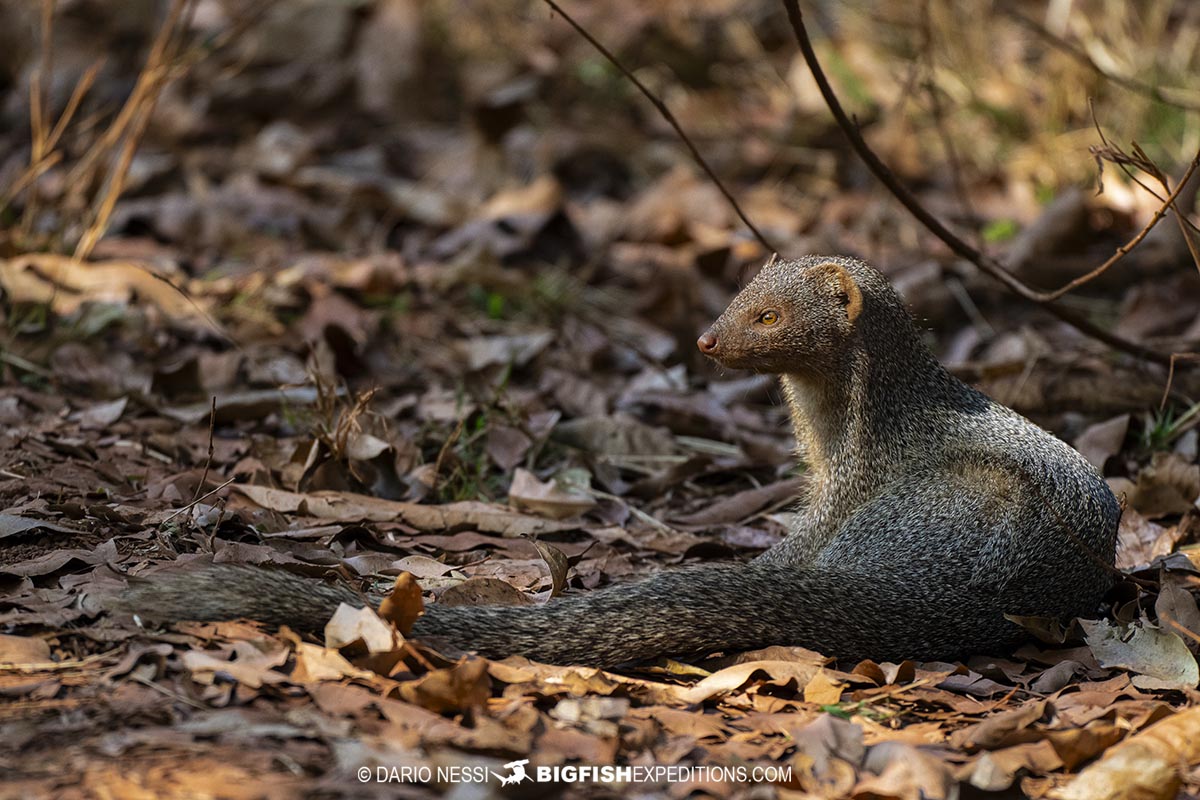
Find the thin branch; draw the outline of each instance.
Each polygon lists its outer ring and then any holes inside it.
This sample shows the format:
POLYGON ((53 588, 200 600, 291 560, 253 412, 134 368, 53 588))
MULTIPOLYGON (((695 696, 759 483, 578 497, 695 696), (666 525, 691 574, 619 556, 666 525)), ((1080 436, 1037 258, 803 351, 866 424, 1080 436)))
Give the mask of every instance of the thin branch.
POLYGON ((1178 108, 1195 111, 1200 109, 1200 105, 1180 99, 1175 99, 1165 96, 1159 88, 1136 79, 1113 73, 1096 64, 1090 56, 1077 45, 1052 32, 1014 8, 999 3, 1000 11, 1047 42, 1052 46, 1068 55, 1081 64, 1107 80, 1127 90, 1147 97, 1155 101, 1178 108))
MULTIPOLYGON (((1119 261, 1141 242, 1175 204, 1176 199, 1182 191, 1200 164, 1200 152, 1198 152, 1174 190, 1162 204, 1145 226, 1130 240, 1116 249, 1112 256, 1093 270, 1070 281, 1058 289, 1045 294, 1051 300, 1057 299, 1078 287, 1093 280, 1119 261)), ((1176 216, 1179 217, 1179 210, 1175 208, 1176 216)), ((1188 236, 1185 229, 1184 236, 1188 236)))
POLYGON ((807 32, 797 0, 783 0, 797 43, 827 105, 852 147, 870 170, 909 212, 958 256, 968 261, 1024 299, 1040 305, 1056 317, 1088 336, 1113 348, 1156 363, 1168 364, 1169 355, 1123 338, 1092 323, 1081 315, 1054 302, 1050 294, 1032 289, 998 262, 957 236, 921 204, 911 192, 868 146, 854 122, 848 117, 820 65, 807 32))
MULTIPOLYGON (((973 222, 979 218, 965 185, 962 166, 954 141, 947 128, 946 117, 941 101, 934 58, 934 36, 931 12, 931 0, 923 0, 920 11, 921 41, 918 46, 925 63, 926 75, 925 88, 935 128, 941 142, 950 170, 952 182, 961 211, 973 222)), ((982 244, 982 237, 977 229, 972 229, 974 242, 977 247, 982 244)))
POLYGON ((198 497, 184 506, 164 518, 160 525, 164 525, 176 517, 190 510, 198 504, 232 484, 236 480, 236 476, 225 481, 208 492, 198 497))
POLYGON ((193 503, 197 502, 205 486, 214 456, 215 452, 214 441, 217 397, 214 394, 211 398, 211 403, 208 436, 208 445, 207 456, 201 478, 196 488, 192 501, 193 503))
POLYGON ((750 220, 737 201, 717 176, 666 105, 609 51, 573 18, 562 9, 555 0, 543 0, 553 11, 558 14, 583 38, 631 82, 656 109, 672 128, 689 151, 692 157, 718 189, 741 221, 768 252, 776 252, 777 248, 767 238, 750 220))
POLYGON ((1177 360, 1196 361, 1200 361, 1200 354, 1189 352, 1179 352, 1170 354, 1170 359, 1167 379, 1162 397, 1158 409, 1160 413, 1164 411, 1170 394, 1174 377, 1175 368, 1177 360))

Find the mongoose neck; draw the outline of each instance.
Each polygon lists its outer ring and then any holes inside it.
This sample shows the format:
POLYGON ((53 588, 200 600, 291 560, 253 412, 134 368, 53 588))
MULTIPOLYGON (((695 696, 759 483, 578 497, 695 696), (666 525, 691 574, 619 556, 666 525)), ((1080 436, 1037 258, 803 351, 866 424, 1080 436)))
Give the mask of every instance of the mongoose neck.
POLYGON ((866 470, 880 474, 898 463, 904 454, 896 442, 921 442, 923 420, 929 407, 953 404, 956 380, 946 372, 925 346, 910 319, 902 311, 893 319, 866 319, 853 346, 847 350, 845 368, 830 372, 800 371, 785 373, 781 379, 799 446, 818 483, 830 479, 846 484, 861 476, 854 473, 866 470))

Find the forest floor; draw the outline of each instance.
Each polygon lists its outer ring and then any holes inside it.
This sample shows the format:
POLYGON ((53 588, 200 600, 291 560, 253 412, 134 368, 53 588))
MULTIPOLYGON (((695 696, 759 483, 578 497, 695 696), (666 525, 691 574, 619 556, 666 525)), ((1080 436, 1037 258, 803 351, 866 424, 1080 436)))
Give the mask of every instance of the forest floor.
MULTIPOLYGON (((207 46, 161 56, 178 68, 107 142, 101 134, 129 95, 156 32, 154 15, 131 19, 114 4, 69 4, 57 22, 42 143, 30 143, 30 77, 41 61, 35 36, 5 57, 0 158, 0 334, 0 797, 491 797, 515 767, 645 766, 637 780, 558 773, 504 789, 505 795, 927 798, 1052 795, 1109 747, 1199 703, 1200 477, 1196 375, 1182 361, 1167 394, 1167 369, 1091 341, 954 258, 862 171, 805 79, 780 7, 765 2, 686 10, 624 1, 579 17, 660 93, 781 254, 854 253, 877 262, 912 306, 938 356, 957 374, 1075 444, 1126 501, 1117 565, 1136 578, 1115 588, 1095 622, 1043 634, 1011 655, 947 663, 845 663, 794 646, 602 670, 441 654, 397 634, 380 637, 369 612, 326 629, 344 647, 246 622, 153 624, 105 610, 129 577, 217 562, 253 564, 385 594, 403 573, 417 578, 428 602, 544 602, 682 564, 749 559, 782 538, 805 480, 772 378, 717 370, 696 352, 695 339, 770 252, 749 233, 661 118, 614 68, 540 4, 505 2, 470 19, 451 2, 313 2, 315 18, 281 4, 238 29, 231 4, 203 3, 181 29, 207 46), (95 57, 110 55, 60 140, 43 138, 95 57), (50 162, 26 185, 18 179, 40 158, 50 162)), ((909 65, 854 26, 885 24, 847 18, 844 36, 818 44, 877 148, 928 205, 1023 276, 1050 288, 1102 262, 1144 225, 1161 203, 1105 165, 1103 194, 1076 188, 1096 179, 1089 94, 1100 120, 1135 117, 1159 128, 1120 132, 1153 143, 1194 117, 1114 90, 1054 47, 1036 51, 1037 62, 1005 64, 979 92, 993 104, 942 129, 918 86, 946 78, 954 62, 909 65), (1051 132, 1025 127, 1053 104, 1052 90, 1031 100, 1019 82, 1042 69, 1073 105, 1051 132)), ((1067 301, 1097 324, 1165 352, 1190 352, 1200 339, 1200 277, 1170 217, 1131 256, 1067 301)), ((1005 35, 1031 46, 1010 20, 976 57, 1003 59, 1005 35)), ((924 21, 947 60, 962 48, 936 15, 924 21)), ((1191 156, 1164 146, 1152 151, 1174 181, 1191 156)), ((37 14, 12 5, 2 27, 37 32, 37 14)), ((1184 791, 1200 791, 1200 773, 1183 770, 1184 791)))

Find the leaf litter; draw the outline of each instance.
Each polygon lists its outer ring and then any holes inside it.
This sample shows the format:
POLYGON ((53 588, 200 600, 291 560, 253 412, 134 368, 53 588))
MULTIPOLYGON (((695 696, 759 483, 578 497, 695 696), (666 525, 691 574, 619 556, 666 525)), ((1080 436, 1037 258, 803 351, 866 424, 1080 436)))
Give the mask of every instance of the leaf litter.
MULTIPOLYGON (((766 252, 742 230, 720 196, 646 116, 604 113, 623 90, 547 15, 493 24, 439 2, 319 2, 320 15, 270 11, 201 59, 159 99, 105 231, 86 260, 70 257, 85 204, 70 165, 88 162, 86 135, 68 135, 32 193, 16 193, 0 239, 4 324, 0 451, 0 755, 7 796, 364 796, 355 770, 421 765, 618 764, 781 766, 788 776, 763 789, 720 779, 638 788, 663 795, 949 798, 968 788, 1062 798, 1165 797, 1199 791, 1196 711, 1200 639, 1197 451, 1193 376, 1176 373, 1174 415, 1155 410, 1166 373, 1108 356, 967 279, 973 312, 944 288, 962 277, 909 220, 875 204, 861 186, 838 184, 849 155, 817 130, 793 131, 791 113, 815 114, 791 53, 712 4, 664 27, 630 1, 587 22, 630 54, 647 45, 672 62, 685 128, 706 130, 721 174, 788 176, 741 186, 750 210, 790 252, 835 249, 872 254, 936 332, 940 356, 958 371, 1076 444, 1126 500, 1117 565, 1131 575, 1106 600, 1105 616, 1065 627, 1022 618, 1038 638, 1015 653, 954 663, 840 663, 799 647, 668 659, 617 672, 443 654, 405 635, 425 604, 539 603, 684 563, 753 557, 782 536, 806 478, 794 470, 786 417, 770 380, 719 373, 697 357, 692 341, 766 252), (105 611, 128 577, 209 561, 256 564, 387 594, 381 609, 341 607, 317 639, 245 622, 154 624, 105 611), (784 92, 733 56, 753 40, 795 87, 784 92), (726 42, 709 54, 725 73, 695 63, 700 41, 726 42), (376 136, 380 119, 410 123, 376 136), (453 74, 455 92, 428 91, 453 74)), ((1124 242, 1144 208, 1117 188, 1102 197, 1015 209, 1030 226, 1011 252, 1022 268, 1064 263, 1064 241, 1124 242)), ((1194 343, 1200 297, 1177 271, 1127 271, 1093 300, 1124 331, 1194 343)), ((63 87, 111 43, 151 38, 155 20, 131 21, 62 4, 63 87)), ((899 89, 887 58, 846 36, 847 68, 880 97, 899 89)), ((969 185, 973 201, 992 212, 1047 186, 1015 171, 1001 187, 992 174, 969 185)), ((897 163, 917 155, 903 114, 881 117, 874 134, 897 163)), ((0 178, 7 182, 31 161, 28 125, 6 125, 0 178)), ((192 32, 217 35, 239 12, 236 4, 201 4, 192 32)), ((1006 72, 989 89, 990 102, 1009 103, 1018 83, 1006 72)), ((117 66, 97 79, 116 95, 128 82, 117 66)), ((0 11, 12 28, 31 22, 17 6, 0 11)), ((441 794, 448 786, 410 787, 414 796, 441 794)), ((579 784, 581 797, 613 789, 579 784)))

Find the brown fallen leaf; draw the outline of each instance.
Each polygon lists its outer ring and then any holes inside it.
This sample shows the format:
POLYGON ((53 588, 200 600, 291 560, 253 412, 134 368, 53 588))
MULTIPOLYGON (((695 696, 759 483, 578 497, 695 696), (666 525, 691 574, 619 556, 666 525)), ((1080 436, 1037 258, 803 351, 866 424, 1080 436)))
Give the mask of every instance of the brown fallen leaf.
POLYGON ((1013 709, 994 714, 980 722, 957 731, 951 737, 950 742, 954 747, 970 751, 979 750, 993 750, 1042 739, 1042 734, 1031 727, 1047 714, 1047 700, 1037 700, 1013 709))
POLYGON ((742 491, 721 500, 697 512, 671 518, 674 522, 689 526, 708 527, 741 522, 764 510, 798 498, 801 489, 807 481, 802 478, 795 478, 774 483, 767 486, 742 491))
POLYGON ((259 688, 265 685, 280 683, 287 680, 286 676, 275 669, 287 662, 288 650, 283 647, 265 651, 257 649, 253 643, 242 641, 234 644, 236 659, 231 660, 219 657, 210 652, 197 650, 188 650, 182 656, 183 665, 191 674, 194 681, 210 685, 218 674, 229 676, 248 688, 259 688))
POLYGON ((995 792, 1010 789, 1020 772, 1042 775, 1062 768, 1063 763, 1049 740, 1041 740, 1019 744, 997 750, 984 752, 960 775, 973 786, 984 791, 995 792))
POLYGON ((395 625, 402 635, 407 636, 416 620, 425 611, 421 588, 414 576, 408 572, 402 572, 397 576, 392 591, 382 601, 378 610, 379 616, 395 625))
POLYGON ((1156 558, 1170 553, 1183 533, 1178 525, 1167 527, 1151 521, 1131 507, 1127 507, 1121 517, 1118 535, 1116 565, 1117 569, 1128 570, 1148 564, 1156 558))
POLYGON ((613 415, 580 417, 562 422, 555 426, 551 438, 558 442, 604 456, 614 457, 625 456, 676 456, 680 451, 673 436, 667 429, 650 426, 628 414, 618 413, 613 415))
POLYGON ((1163 570, 1160 579, 1160 591, 1155 603, 1155 611, 1161 626, 1166 630, 1179 634, 1194 653, 1200 646, 1200 613, 1195 596, 1189 591, 1183 577, 1163 570))
POLYGON ((324 628, 324 635, 326 647, 339 650, 360 643, 368 653, 386 653, 396 651, 403 643, 403 639, 392 625, 383 619, 370 607, 358 608, 342 603, 324 628))
POLYGON ((801 787, 819 797, 841 797, 848 794, 857 781, 858 768, 862 763, 865 752, 862 729, 853 723, 830 714, 824 714, 794 733, 796 752, 793 761, 801 787))
POLYGON ((456 347, 469 371, 475 371, 491 366, 503 366, 511 364, 522 368, 549 346, 555 336, 549 331, 539 331, 533 333, 504 336, 481 337, 457 342, 456 347))
POLYGON ((552 585, 549 597, 555 597, 561 594, 566 585, 568 572, 570 568, 567 556, 559 549, 553 545, 534 539, 533 543, 539 554, 548 566, 551 575, 552 585))
POLYGON ((569 522, 552 521, 520 513, 506 507, 488 503, 468 501, 433 506, 385 499, 350 492, 324 491, 301 493, 260 486, 235 484, 232 488, 265 508, 284 513, 300 513, 324 519, 352 522, 366 520, 391 522, 401 521, 421 530, 436 531, 450 531, 460 529, 472 529, 515 537, 525 534, 554 532, 573 529, 578 526, 569 522))
POLYGON ((818 672, 820 668, 811 664, 787 661, 758 661, 731 666, 712 674, 684 692, 685 699, 692 703, 700 703, 713 697, 730 693, 742 687, 758 673, 764 673, 767 683, 792 686, 797 692, 801 692, 818 672))
POLYGON ((486 451, 491 459, 504 471, 511 470, 523 461, 533 444, 533 440, 523 430, 507 425, 495 425, 488 429, 485 447, 486 451))
POLYGON ((1177 796, 1182 780, 1180 766, 1200 764, 1200 708, 1188 708, 1154 724, 1108 749, 1100 760, 1089 766, 1062 789, 1051 792, 1051 796, 1060 800, 1168 800, 1177 796))
POLYGON ((1200 494, 1200 465, 1189 463, 1176 453, 1160 453, 1155 453, 1150 464, 1143 467, 1138 474, 1136 481, 1130 488, 1123 484, 1116 487, 1128 491, 1129 505, 1151 520, 1173 514, 1180 514, 1190 510, 1200 494))
POLYGON ((1046 738, 1054 747, 1065 768, 1073 770, 1080 764, 1089 760, 1105 749, 1120 741, 1125 734, 1124 728, 1106 720, 1097 720, 1081 728, 1068 728, 1060 730, 1051 730, 1046 732, 1046 738))
POLYGON ((1074 446, 1096 469, 1102 471, 1108 459, 1119 452, 1127 434, 1131 417, 1126 413, 1089 426, 1075 439, 1074 446))
POLYGON ((838 703, 846 686, 844 682, 830 678, 826 670, 820 669, 807 683, 804 688, 804 698, 806 702, 822 705, 833 705, 838 703))
POLYGON ((867 751, 863 764, 864 772, 869 773, 854 787, 852 798, 915 798, 926 800, 947 800, 957 795, 953 776, 944 762, 912 745, 897 741, 884 741, 873 746, 867 751))
POLYGON ((45 530, 71 534, 81 532, 76 529, 50 522, 7 513, 0 513, 0 539, 25 533, 34 530, 45 530))
POLYGON ((135 298, 146 299, 174 319, 191 319, 202 316, 195 298, 190 299, 172 286, 151 263, 132 260, 116 260, 93 262, 78 261, 70 257, 52 254, 38 254, 0 260, 0 285, 9 299, 16 302, 49 304, 57 314, 72 314, 86 301, 126 304, 135 298))
MULTIPOLYGON (((285 408, 307 407, 315 404, 319 398, 317 390, 310 386, 300 386, 275 389, 254 389, 216 395, 216 417, 218 423, 260 419, 285 408)), ((211 401, 160 407, 159 412, 164 416, 186 424, 195 424, 208 419, 211 414, 211 401)))
POLYGON ((109 401, 92 405, 78 413, 78 418, 81 428, 88 430, 103 430, 119 420, 124 412, 128 402, 128 396, 109 401))
POLYGON ((10 635, 0 635, 0 664, 26 664, 43 663, 51 661, 49 643, 41 638, 10 635))
POLYGON ((1125 625, 1118 625, 1106 620, 1079 620, 1085 632, 1085 640, 1101 666, 1126 669, 1137 674, 1132 677, 1133 685, 1143 689, 1194 689, 1200 681, 1200 666, 1180 636, 1172 632, 1141 622, 1125 625))
POLYGON ((335 649, 320 646, 305 642, 296 642, 294 666, 289 678, 295 684, 310 684, 331 681, 342 681, 348 678, 372 680, 378 677, 372 672, 357 668, 335 649))
POLYGON ((576 516, 596 506, 596 499, 590 494, 558 480, 541 481, 529 471, 518 467, 515 472, 508 496, 511 504, 520 509, 534 512, 552 519, 563 519, 576 516))
POLYGON ((450 667, 435 670, 414 681, 402 683, 399 688, 400 697, 409 702, 440 714, 455 711, 464 711, 481 707, 492 694, 487 661, 481 658, 469 657, 450 667))
POLYGON ((486 577, 473 577, 446 589, 438 598, 439 603, 448 606, 505 605, 507 606, 530 605, 535 602, 531 597, 503 580, 486 577))

